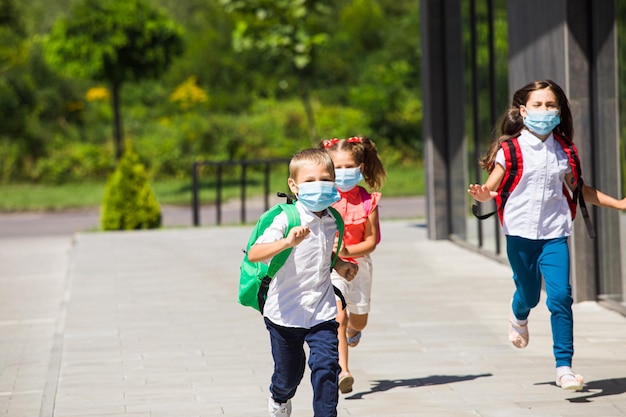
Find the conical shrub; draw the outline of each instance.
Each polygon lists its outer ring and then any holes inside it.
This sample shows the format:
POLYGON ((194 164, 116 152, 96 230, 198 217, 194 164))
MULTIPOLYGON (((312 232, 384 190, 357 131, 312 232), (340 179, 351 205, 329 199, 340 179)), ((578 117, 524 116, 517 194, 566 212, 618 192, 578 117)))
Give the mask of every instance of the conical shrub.
POLYGON ((101 216, 101 226, 103 230, 120 230, 153 229, 161 226, 161 210, 158 202, 148 182, 146 171, 137 154, 132 150, 130 146, 126 146, 126 150, 123 156, 119 161, 114 172, 109 178, 106 185, 101 216))

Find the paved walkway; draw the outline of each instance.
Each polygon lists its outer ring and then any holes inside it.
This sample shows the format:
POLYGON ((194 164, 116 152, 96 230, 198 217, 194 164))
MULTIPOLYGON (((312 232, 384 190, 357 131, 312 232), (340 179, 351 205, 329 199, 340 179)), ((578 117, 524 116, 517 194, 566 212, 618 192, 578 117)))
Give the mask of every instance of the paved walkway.
MULTIPOLYGON (((90 233, 29 237, 7 237, 0 240, 0 410, 10 417, 183 417, 216 416, 244 417, 266 416, 267 388, 272 366, 267 333, 257 312, 236 303, 238 267, 250 226, 227 226, 132 232, 90 233)), ((591 302, 575 304, 576 370, 587 378, 584 392, 570 393, 555 387, 548 314, 543 303, 530 316, 531 343, 527 349, 517 350, 506 341, 508 303, 512 290, 509 267, 446 241, 428 241, 423 220, 387 220, 382 221, 383 241, 374 255, 375 277, 373 310, 359 347, 351 350, 351 368, 356 380, 354 393, 342 396, 338 408, 340 417, 485 417, 626 416, 626 318, 591 302)), ((293 402, 293 416, 311 416, 311 391, 307 373, 293 402)))

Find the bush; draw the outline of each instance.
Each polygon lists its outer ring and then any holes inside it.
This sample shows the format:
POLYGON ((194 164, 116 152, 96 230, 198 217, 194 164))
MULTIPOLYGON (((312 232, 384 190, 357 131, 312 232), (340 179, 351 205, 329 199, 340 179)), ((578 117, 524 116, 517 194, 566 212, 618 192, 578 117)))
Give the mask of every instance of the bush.
POLYGON ((131 149, 130 144, 126 144, 126 151, 106 185, 102 210, 101 225, 103 230, 120 230, 151 229, 161 227, 161 212, 160 207, 152 190, 149 185, 144 165, 140 162, 137 154, 131 149))
POLYGON ((62 147, 58 146, 52 148, 47 157, 38 160, 35 168, 34 179, 40 183, 47 184, 52 184, 75 183, 87 180, 102 180, 114 169, 113 156, 113 149, 101 145, 77 143, 69 143, 62 147))

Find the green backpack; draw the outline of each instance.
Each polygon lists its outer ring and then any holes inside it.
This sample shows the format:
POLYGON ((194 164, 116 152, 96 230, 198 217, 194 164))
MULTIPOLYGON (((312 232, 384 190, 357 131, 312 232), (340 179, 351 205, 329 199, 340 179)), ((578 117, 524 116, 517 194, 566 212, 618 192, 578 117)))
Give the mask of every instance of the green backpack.
MULTIPOLYGON (((238 300, 240 304, 251 307, 262 313, 270 282, 277 272, 285 263, 293 248, 289 248, 274 256, 269 265, 263 262, 249 262, 247 255, 249 249, 271 224, 276 216, 282 212, 286 213, 288 220, 288 226, 283 237, 286 237, 291 229, 300 225, 300 216, 294 204, 285 203, 274 206, 264 213, 257 222, 250 236, 240 268, 240 274, 238 300)), ((330 207, 328 209, 335 219, 339 235, 337 252, 331 263, 331 268, 335 264, 343 237, 344 223, 339 213, 334 208, 330 207)), ((339 293, 342 303, 346 303, 339 293)), ((339 291, 335 287, 335 294, 339 291)))

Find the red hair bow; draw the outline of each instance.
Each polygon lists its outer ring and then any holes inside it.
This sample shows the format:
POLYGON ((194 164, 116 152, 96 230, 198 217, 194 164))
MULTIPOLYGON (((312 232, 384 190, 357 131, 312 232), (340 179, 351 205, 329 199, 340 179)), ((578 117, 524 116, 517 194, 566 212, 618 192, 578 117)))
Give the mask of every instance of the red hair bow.
POLYGON ((347 139, 348 142, 353 143, 361 143, 362 141, 363 140, 359 137, 351 137, 347 139))
POLYGON ((323 144, 326 150, 332 147, 339 142, 339 139, 335 138, 332 139, 323 141, 323 144))

